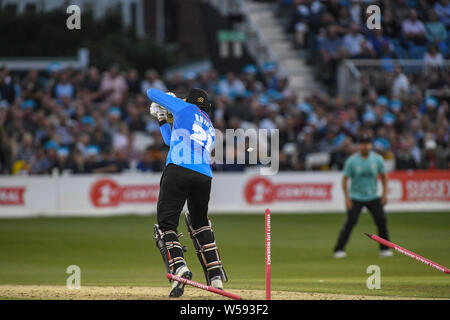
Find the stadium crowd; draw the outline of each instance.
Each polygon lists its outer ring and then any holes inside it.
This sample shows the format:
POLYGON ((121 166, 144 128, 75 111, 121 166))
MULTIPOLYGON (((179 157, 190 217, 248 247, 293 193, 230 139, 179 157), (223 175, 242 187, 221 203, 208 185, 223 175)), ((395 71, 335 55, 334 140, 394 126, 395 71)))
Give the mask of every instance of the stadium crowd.
POLYGON ((450 2, 446 0, 398 0, 394 1, 334 0, 325 1, 313 0, 279 0, 289 21, 287 30, 295 33, 294 42, 298 48, 306 48, 315 57, 321 57, 317 61, 319 77, 330 85, 334 83, 337 66, 341 60, 346 58, 359 59, 368 59, 375 58, 383 60, 402 59, 423 59, 427 66, 442 67, 444 58, 450 56, 450 38, 448 34, 450 27, 450 2), (367 12, 368 5, 377 5, 381 12, 380 28, 373 29, 367 22, 374 23, 376 19, 370 18, 374 11, 367 12))
MULTIPOLYGON (((0 173, 5 174, 96 173, 111 173, 129 171, 162 171, 167 150, 160 135, 158 123, 149 113, 149 101, 144 93, 150 87, 173 92, 182 98, 190 87, 204 88, 211 96, 213 125, 219 130, 243 128, 280 129, 280 170, 307 170, 308 155, 322 153, 330 155, 329 160, 312 169, 327 170, 341 170, 346 158, 357 150, 355 139, 362 131, 369 132, 374 138, 374 150, 378 152, 398 170, 419 169, 445 169, 450 167, 450 113, 447 94, 450 89, 450 72, 443 62, 443 57, 448 55, 449 1, 379 1, 385 13, 382 30, 372 31, 362 29, 363 1, 340 1, 286 0, 293 6, 297 45, 321 52, 325 79, 335 76, 335 64, 344 57, 366 57, 390 60, 378 73, 362 72, 362 97, 341 97, 318 91, 298 104, 296 93, 288 90, 288 79, 278 72, 276 63, 267 63, 259 70, 255 65, 248 65, 238 74, 231 72, 220 76, 216 71, 176 73, 169 77, 163 77, 154 70, 121 70, 116 64, 103 71, 92 65, 88 70, 63 69, 54 64, 45 72, 30 70, 25 74, 13 73, 4 66, 0 68, 0 173), (412 57, 424 48, 425 67, 418 72, 408 73, 395 62, 397 58, 412 57), (434 89, 438 94, 426 95, 428 89, 434 89), (422 31, 409 34, 408 29, 422 31)), ((245 165, 237 164, 214 165, 214 170, 229 171, 245 170, 245 165)))
MULTIPOLYGON (((340 169, 347 156, 356 150, 354 139, 362 130, 370 131, 374 137, 374 149, 388 159, 395 160, 396 169, 437 168, 449 168, 449 128, 450 112, 447 100, 423 96, 424 89, 432 85, 433 81, 426 82, 404 75, 399 67, 381 83, 390 85, 388 96, 378 94, 376 88, 369 79, 363 79, 364 97, 362 104, 352 97, 346 104, 341 97, 331 97, 325 93, 317 93, 298 103, 294 92, 288 91, 286 78, 277 75, 274 63, 264 66, 264 72, 269 80, 266 84, 256 78, 257 68, 249 64, 239 76, 230 72, 222 78, 213 70, 197 75, 191 72, 184 75, 176 74, 170 79, 164 79, 154 70, 148 70, 141 80, 136 69, 121 73, 116 65, 102 73, 94 66, 85 71, 53 69, 41 74, 31 69, 23 78, 12 76, 5 67, 0 72, 1 173, 29 173, 34 174, 51 173, 55 168, 58 172, 87 173, 121 172, 127 170, 162 171, 167 148, 162 141, 157 122, 148 112, 149 102, 145 95, 146 90, 151 87, 172 91, 182 98, 189 87, 201 87, 211 93, 213 102, 212 117, 215 127, 219 130, 243 128, 280 129, 280 170, 304 170, 307 154, 323 152, 331 155, 330 164, 319 169, 340 169)), ((244 170, 244 165, 216 165, 216 170, 244 170)), ((448 73, 442 73, 440 82, 448 88, 448 73)))

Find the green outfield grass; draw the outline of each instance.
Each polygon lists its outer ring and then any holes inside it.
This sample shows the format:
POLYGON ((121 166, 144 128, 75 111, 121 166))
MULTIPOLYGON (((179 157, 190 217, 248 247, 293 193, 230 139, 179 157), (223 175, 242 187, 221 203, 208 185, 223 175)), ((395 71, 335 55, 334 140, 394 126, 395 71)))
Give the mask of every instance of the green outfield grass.
MULTIPOLYGON (((158 286, 168 286, 168 281, 164 277, 165 272, 159 252, 154 243, 152 229, 157 217, 123 216, 103 218, 56 218, 0 219, 0 284, 40 284, 65 285, 68 276, 65 272, 69 265, 80 265, 82 285, 158 286)), ((305 214, 291 215, 272 213, 272 290, 416 297, 435 297, 450 298, 450 276, 397 253, 391 258, 378 258, 378 244, 364 236, 363 232, 375 233, 376 229, 369 214, 363 213, 347 247, 348 259, 336 260, 332 258, 332 250, 341 225, 345 218, 343 214, 305 214), (370 290, 366 288, 367 270, 368 265, 378 265, 381 269, 381 290, 370 290)), ((226 288, 255 289, 264 289, 264 214, 256 215, 211 215, 217 240, 230 281, 226 288)), ((388 220, 392 241, 427 258, 445 266, 450 267, 450 212, 434 213, 390 213, 388 220)), ((188 245, 187 260, 194 274, 194 280, 205 281, 183 221, 180 230, 186 235, 182 239, 183 244, 188 245)))

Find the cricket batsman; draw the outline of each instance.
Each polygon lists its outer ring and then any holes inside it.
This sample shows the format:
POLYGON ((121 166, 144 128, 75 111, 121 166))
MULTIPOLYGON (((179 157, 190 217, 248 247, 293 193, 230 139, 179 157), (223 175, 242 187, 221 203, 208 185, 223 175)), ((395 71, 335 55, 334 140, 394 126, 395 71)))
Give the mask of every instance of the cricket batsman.
MULTIPOLYGON (((359 216, 363 208, 366 207, 372 215, 377 226, 380 237, 389 240, 386 218, 383 206, 387 203, 387 177, 385 171, 383 158, 379 155, 371 151, 372 147, 372 142, 370 136, 366 134, 362 134, 358 141, 359 151, 347 159, 344 166, 344 175, 342 181, 342 188, 344 193, 347 212, 347 218, 342 228, 336 245, 334 249, 334 258, 344 258, 347 256, 344 250, 352 230, 356 224, 359 216), (381 200, 378 195, 377 188, 377 178, 379 174, 381 176, 382 184, 382 193, 381 200), (351 178, 350 192, 348 192, 347 182, 351 178)), ((393 255, 387 246, 380 245, 380 257, 389 257, 393 255)))
MULTIPOLYGON (((189 92, 185 100, 179 99, 172 93, 165 93, 156 89, 149 89, 146 94, 152 102, 149 112, 158 119, 162 136, 166 144, 170 146, 166 162, 166 166, 161 177, 159 196, 157 206, 157 223, 154 227, 154 233, 156 244, 160 251, 168 273, 188 279, 192 279, 192 274, 187 265, 183 253, 184 249, 181 245, 177 231, 180 215, 186 201, 188 210, 185 214, 185 220, 200 262, 202 266, 208 285, 218 289, 223 289, 223 282, 228 280, 217 247, 211 223, 208 217, 208 205, 210 197, 212 174, 210 155, 215 139, 215 130, 209 117, 210 105, 207 93, 203 89, 193 88, 189 92), (173 127, 169 122, 173 116, 173 127)), ((169 297, 180 297, 184 292, 184 284, 174 280, 169 297)))

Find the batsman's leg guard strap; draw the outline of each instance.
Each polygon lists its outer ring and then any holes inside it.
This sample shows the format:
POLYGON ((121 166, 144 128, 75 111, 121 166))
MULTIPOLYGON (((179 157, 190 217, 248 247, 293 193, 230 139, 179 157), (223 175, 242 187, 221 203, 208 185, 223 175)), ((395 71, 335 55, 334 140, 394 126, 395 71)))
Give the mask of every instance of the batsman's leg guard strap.
POLYGON ((211 269, 221 268, 222 266, 222 262, 220 261, 216 261, 206 264, 207 270, 213 270, 211 269))
POLYGON ((203 252, 205 252, 215 250, 217 249, 217 246, 215 242, 213 243, 212 243, 205 245, 202 246, 203 252))
POLYGON ((172 259, 169 259, 169 267, 173 272, 177 270, 181 265, 185 265, 186 264, 184 258, 182 257, 176 257, 172 259), (175 267, 176 266, 178 267, 175 267))
POLYGON ((204 226, 196 230, 194 230, 192 231, 192 235, 195 236, 204 231, 211 230, 212 230, 212 227, 209 225, 205 226, 204 226))

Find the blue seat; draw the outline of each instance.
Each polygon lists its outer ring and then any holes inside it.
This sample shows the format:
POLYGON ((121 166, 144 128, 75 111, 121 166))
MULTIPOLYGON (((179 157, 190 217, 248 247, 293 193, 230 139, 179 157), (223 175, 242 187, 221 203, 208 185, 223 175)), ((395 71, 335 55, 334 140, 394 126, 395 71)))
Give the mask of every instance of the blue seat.
POLYGON ((412 43, 410 43, 410 47, 409 54, 411 59, 423 59, 425 52, 426 54, 427 48, 424 46, 416 45, 412 43))
POLYGON ((450 56, 450 37, 447 37, 447 40, 445 42, 441 42, 439 46, 440 51, 444 56, 445 58, 449 58, 450 56))
POLYGON ((409 7, 414 7, 415 9, 418 5, 418 1, 416 0, 407 0, 407 3, 409 7))
POLYGON ((399 59, 408 59, 409 57, 407 50, 404 49, 400 44, 398 40, 399 39, 394 39, 392 40, 395 52, 397 55, 399 59))

